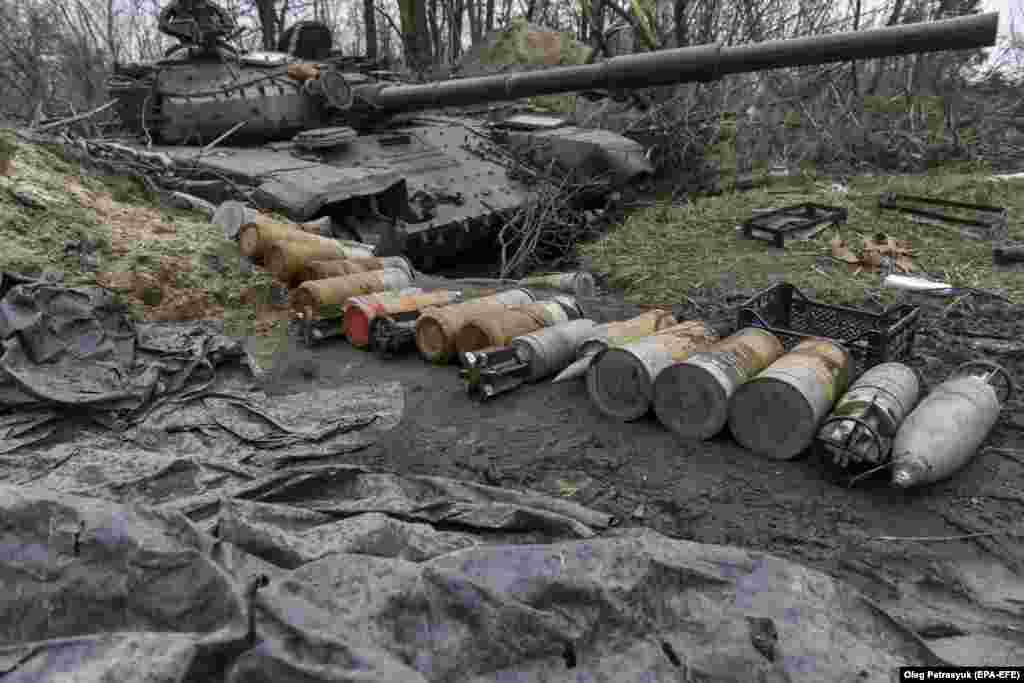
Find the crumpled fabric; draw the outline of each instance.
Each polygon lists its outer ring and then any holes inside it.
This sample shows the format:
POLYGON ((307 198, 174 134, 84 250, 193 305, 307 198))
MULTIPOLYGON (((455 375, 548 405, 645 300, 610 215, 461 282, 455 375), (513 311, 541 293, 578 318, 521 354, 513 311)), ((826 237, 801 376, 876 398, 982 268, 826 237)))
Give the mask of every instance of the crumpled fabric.
POLYGON ((170 323, 134 324, 111 292, 97 287, 73 287, 40 281, 13 286, 0 301, 0 339, 3 343, 3 354, 0 358, 0 408, 55 406, 135 413, 158 397, 178 392, 187 387, 206 386, 214 379, 216 366, 229 360, 241 360, 248 357, 240 342, 218 334, 211 323, 170 323))
MULTIPOLYGON (((0 304, 0 455, 18 453, 30 467, 34 458, 47 467, 47 456, 64 429, 64 443, 73 441, 83 452, 112 451, 112 460, 166 461, 172 457, 197 456, 256 466, 281 467, 297 462, 316 462, 364 449, 399 422, 404 408, 404 392, 399 382, 367 383, 271 397, 259 388, 257 373, 241 341, 223 335, 218 325, 210 322, 180 323, 133 323, 111 293, 96 287, 73 287, 3 275, 0 285, 10 285, 0 304), (82 427, 82 422, 118 435, 107 440, 82 427)), ((88 459, 78 454, 69 469, 88 459)), ((75 490, 73 483, 60 489, 75 490)))
POLYGON ((120 680, 198 680, 224 667, 224 657, 232 658, 249 641, 249 602, 243 585, 212 558, 214 540, 199 531, 182 516, 150 507, 116 505, 100 500, 66 495, 40 487, 0 486, 0 582, 4 587, 4 599, 0 601, 0 681, 70 680, 65 676, 73 671, 79 681, 104 680, 103 676, 137 669, 143 677, 129 676, 120 680))
MULTIPOLYGON (((225 499, 218 514, 217 538, 203 533, 181 514, 163 506, 126 505, 31 487, 0 486, 0 575, 8 599, 0 602, 0 681, 62 680, 91 683, 116 679, 152 682, 298 683, 471 681, 477 683, 665 681, 889 681, 897 666, 943 664, 922 641, 855 590, 820 573, 766 554, 672 539, 645 529, 590 529, 590 535, 540 543, 495 542, 489 529, 450 530, 380 512, 360 512, 338 519, 307 506, 225 499)), ((562 504, 525 491, 521 498, 541 510, 562 504)), ((272 499, 275 486, 264 481, 262 490, 272 499)), ((345 477, 372 473, 353 467, 345 477)), ((300 491, 294 481, 287 496, 300 491)))

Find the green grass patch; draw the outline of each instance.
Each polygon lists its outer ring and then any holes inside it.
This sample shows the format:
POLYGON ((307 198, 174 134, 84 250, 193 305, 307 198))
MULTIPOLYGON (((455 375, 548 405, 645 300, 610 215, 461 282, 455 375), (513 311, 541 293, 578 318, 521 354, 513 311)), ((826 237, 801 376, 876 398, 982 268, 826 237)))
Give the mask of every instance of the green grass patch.
MULTIPOLYGON (((532 30, 524 18, 518 18, 513 20, 510 26, 500 34, 494 44, 483 51, 481 55, 481 61, 486 64, 497 65, 550 65, 550 56, 547 52, 532 45, 528 36, 532 30)), ((569 32, 559 33, 558 65, 577 65, 585 63, 591 53, 591 49, 575 40, 569 32)))
MULTIPOLYGON (((955 285, 1002 291, 1015 302, 1024 302, 1024 274, 993 269, 991 241, 964 239, 956 228, 917 223, 902 214, 877 209, 879 193, 887 191, 1008 207, 1011 240, 1024 240, 1024 179, 989 181, 987 173, 973 166, 959 166, 919 176, 856 177, 846 193, 832 191, 832 182, 807 172, 796 178, 775 179, 770 185, 744 193, 727 193, 683 207, 660 205, 638 212, 599 241, 581 246, 580 252, 634 303, 677 304, 687 292, 700 287, 717 287, 725 277, 735 277, 736 286, 743 289, 761 289, 780 277, 827 303, 862 304, 868 292, 880 289, 880 274, 866 271, 857 274, 846 264, 835 262, 823 268, 818 261, 831 255, 830 240, 838 233, 859 254, 863 239, 881 233, 910 242, 916 251, 914 262, 920 269, 955 285), (811 240, 789 242, 781 253, 765 241, 742 239, 734 229, 757 208, 776 208, 808 201, 846 207, 849 220, 838 228, 829 228, 811 240)), ((895 299, 894 290, 881 290, 883 302, 895 299)))
MULTIPOLYGON (((9 132, 0 130, 0 136, 15 164, 14 174, 0 177, 0 239, 4 246, 0 253, 0 269, 32 274, 48 271, 62 271, 67 282, 74 284, 95 284, 97 273, 138 272, 155 275, 170 269, 175 287, 205 290, 212 301, 223 306, 241 320, 251 319, 253 306, 241 303, 241 292, 254 287, 265 293, 264 299, 269 300, 270 276, 259 269, 248 274, 241 271, 237 244, 223 238, 221 231, 198 212, 157 208, 145 187, 135 179, 119 177, 95 177, 82 175, 78 166, 63 159, 54 151, 41 146, 18 143, 9 132), (127 254, 118 256, 113 253, 111 229, 94 210, 82 206, 66 188, 69 181, 75 181, 89 190, 107 192, 122 207, 143 208, 175 227, 173 237, 166 239, 140 239, 132 243, 127 254), (65 254, 65 244, 86 239, 97 246, 98 271, 83 270, 78 253, 65 254), (30 208, 16 198, 16 193, 36 200, 43 208, 30 208)), ((146 305, 158 305, 160 297, 157 290, 143 295, 146 305)))

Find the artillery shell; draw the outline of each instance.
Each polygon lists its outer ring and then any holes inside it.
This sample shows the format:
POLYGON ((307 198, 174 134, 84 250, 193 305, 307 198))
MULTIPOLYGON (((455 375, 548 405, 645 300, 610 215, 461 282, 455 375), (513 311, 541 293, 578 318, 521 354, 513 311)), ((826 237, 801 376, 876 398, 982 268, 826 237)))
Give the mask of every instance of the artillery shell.
POLYGON ((825 339, 810 339, 802 342, 755 377, 738 388, 732 396, 729 407, 729 426, 737 442, 754 453, 771 458, 787 460, 795 457, 810 445, 820 424, 838 397, 848 386, 852 360, 849 352, 837 344, 825 339))
POLYGON ((817 439, 826 453, 830 455, 836 464, 842 466, 857 464, 879 464, 890 455, 893 436, 919 398, 920 382, 915 372, 909 367, 900 363, 884 363, 868 369, 838 401, 833 411, 818 431, 817 439))
POLYGON ((714 344, 705 352, 696 353, 682 362, 664 369, 657 377, 654 387, 654 408, 659 421, 666 427, 684 438, 709 439, 721 431, 727 422, 729 399, 740 386, 763 370, 785 353, 782 343, 776 336, 761 328, 748 327, 714 344))
POLYGON ((307 263, 316 260, 363 257, 368 255, 336 241, 317 237, 315 241, 283 241, 275 243, 266 250, 264 260, 265 266, 279 282, 290 287, 298 285, 307 263))
POLYGON ((556 301, 538 302, 482 311, 467 319, 456 334, 455 342, 456 350, 463 353, 491 347, 499 348, 508 346, 514 337, 559 324, 579 317, 579 311, 571 297, 566 297, 571 303, 556 301))
POLYGON ((555 377, 553 383, 565 381, 579 377, 585 374, 597 352, 607 348, 611 342, 621 342, 628 339, 639 339, 676 325, 677 321, 670 312, 657 309, 653 309, 631 319, 604 324, 595 327, 592 334, 578 344, 576 355, 577 360, 555 377))
POLYGON ((251 212, 250 221, 241 226, 239 232, 239 247, 242 254, 255 261, 266 260, 270 249, 276 244, 284 242, 297 242, 341 246, 344 250, 324 251, 324 258, 369 257, 373 255, 369 246, 349 241, 340 241, 303 231, 296 226, 282 223, 261 214, 251 212))
POLYGON ((563 323, 520 336, 512 340, 511 345, 516 348, 519 356, 528 360, 530 376, 527 381, 536 382, 566 367, 574 358, 578 344, 592 332, 596 324, 593 320, 579 319, 563 323))
POLYGON ((893 462, 892 484, 897 487, 904 488, 937 482, 950 476, 970 461, 997 421, 1001 408, 1001 401, 990 381, 999 375, 1007 381, 1007 399, 1013 383, 1001 367, 987 362, 967 363, 924 398, 900 426, 893 442, 893 462), (964 372, 968 366, 994 368, 992 374, 981 377, 964 372))
POLYGON ((617 347, 606 348, 596 355, 587 374, 587 387, 592 400, 603 414, 625 421, 632 421, 645 415, 651 409, 654 382, 661 371, 676 362, 684 360, 694 353, 705 350, 719 338, 714 331, 703 321, 689 321, 661 331, 657 334, 617 347))
POLYGON ((592 274, 583 271, 564 273, 555 273, 528 277, 519 282, 523 286, 562 291, 579 296, 594 296, 596 288, 592 274))
POLYGON ((449 290, 439 290, 430 292, 421 292, 405 295, 395 292, 384 292, 350 298, 346 305, 344 315, 344 328, 346 337, 351 344, 358 347, 364 347, 370 344, 370 325, 375 318, 391 316, 418 311, 431 306, 442 306, 459 301, 461 292, 449 290))
POLYGON ((424 309, 416 322, 416 346, 422 356, 431 362, 446 362, 456 353, 455 336, 464 323, 479 312, 509 305, 526 304, 534 301, 534 295, 526 289, 513 289, 494 295, 441 307, 432 307, 424 309))
POLYGON ((308 262, 301 276, 302 281, 322 279, 391 268, 399 268, 405 270, 413 275, 412 266, 406 258, 399 256, 392 257, 357 257, 344 259, 316 260, 308 262))
POLYGON ((298 312, 304 312, 311 309, 316 313, 324 306, 343 306, 351 297, 392 290, 398 290, 411 285, 411 279, 406 271, 399 269, 387 269, 379 271, 375 271, 319 280, 304 282, 291 295, 293 308, 298 312))

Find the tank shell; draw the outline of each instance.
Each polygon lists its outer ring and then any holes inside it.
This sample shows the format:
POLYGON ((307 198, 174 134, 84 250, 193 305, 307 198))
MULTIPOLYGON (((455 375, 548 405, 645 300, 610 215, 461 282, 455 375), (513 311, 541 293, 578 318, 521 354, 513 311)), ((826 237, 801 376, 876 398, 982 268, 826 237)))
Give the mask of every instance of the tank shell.
POLYGON ((742 384, 751 379, 784 354, 783 344, 775 335, 761 328, 750 327, 743 329, 711 346, 708 351, 696 353, 681 363, 668 367, 659 374, 654 387, 654 408, 659 422, 683 438, 708 439, 720 432, 727 422, 729 399, 742 384))
POLYGON ((292 306, 296 312, 305 313, 311 308, 315 314, 319 308, 326 306, 344 306, 350 298, 361 295, 407 288, 411 283, 411 279, 407 271, 400 269, 387 269, 325 279, 304 282, 291 293, 292 306))
POLYGON ((910 414, 897 431, 893 444, 893 485, 902 488, 937 482, 950 476, 970 461, 997 421, 1001 407, 996 391, 987 382, 973 377, 958 377, 943 382, 924 398, 910 414))
POLYGON ((745 448, 761 456, 784 460, 795 458, 812 443, 818 428, 836 400, 848 386, 852 363, 850 353, 834 342, 822 339, 810 339, 802 342, 755 377, 738 388, 730 400, 728 425, 736 441, 745 448))
POLYGON ((449 290, 440 290, 428 292, 415 290, 406 292, 384 292, 350 298, 346 304, 343 323, 346 337, 353 346, 366 347, 370 342, 370 327, 374 319, 418 311, 431 306, 441 306, 458 301, 461 296, 461 292, 449 290))
POLYGON ((704 321, 689 321, 661 331, 657 334, 620 346, 608 348, 598 353, 587 373, 587 388, 592 401, 603 414, 625 421, 635 420, 650 412, 653 397, 653 385, 659 373, 674 363, 684 360, 694 353, 705 350, 718 339, 717 334, 704 321))
POLYGON ((514 289, 489 296, 441 307, 431 307, 423 310, 415 324, 416 345, 421 355, 427 360, 433 362, 446 362, 458 352, 455 343, 455 336, 464 323, 480 312, 512 305, 534 302, 534 295, 527 289, 514 289))
POLYGON ((889 457, 895 432, 919 400, 920 380, 913 369, 901 363, 890 362, 877 365, 867 370, 838 401, 834 409, 818 433, 818 441, 826 452, 841 466, 857 463, 876 464, 889 457))
POLYGON ((467 320, 456 334, 456 350, 461 353, 487 349, 494 349, 508 346, 515 337, 547 327, 558 325, 578 316, 577 311, 574 307, 568 307, 557 301, 547 301, 482 311, 467 320))
POLYGON ((517 354, 529 364, 530 372, 528 381, 536 382, 559 371, 569 365, 575 357, 576 349, 580 341, 591 333, 597 323, 587 319, 577 319, 520 336, 512 340, 511 345, 517 349, 517 354))

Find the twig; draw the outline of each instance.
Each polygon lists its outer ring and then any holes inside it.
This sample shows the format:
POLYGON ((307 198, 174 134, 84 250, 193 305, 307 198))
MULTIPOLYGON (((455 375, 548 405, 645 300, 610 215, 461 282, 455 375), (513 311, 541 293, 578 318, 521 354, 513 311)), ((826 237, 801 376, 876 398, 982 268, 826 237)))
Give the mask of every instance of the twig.
POLYGON ((1024 530, 1000 530, 1002 531, 984 532, 947 536, 910 536, 906 537, 894 536, 884 536, 870 537, 869 540, 892 541, 923 542, 935 541, 942 542, 949 541, 966 540, 974 538, 987 537, 1002 535, 1019 535, 1024 536, 1024 530))
POLYGON ((197 161, 205 154, 209 153, 211 151, 220 143, 236 132, 249 122, 247 121, 241 121, 207 145, 201 149, 196 158, 197 161))
POLYGON ((116 105, 120 100, 115 99, 97 108, 85 113, 63 119, 57 121, 34 127, 33 131, 41 131, 66 125, 85 119, 92 117, 116 105))
POLYGON ((65 464, 71 459, 80 453, 82 449, 78 447, 74 447, 68 455, 63 458, 53 465, 41 472, 17 483, 16 485, 24 485, 45 477, 65 464))
POLYGON ((1004 457, 1018 463, 1019 464, 1024 465, 1024 452, 1015 449, 995 448, 988 448, 983 452, 988 453, 993 453, 1004 457))

